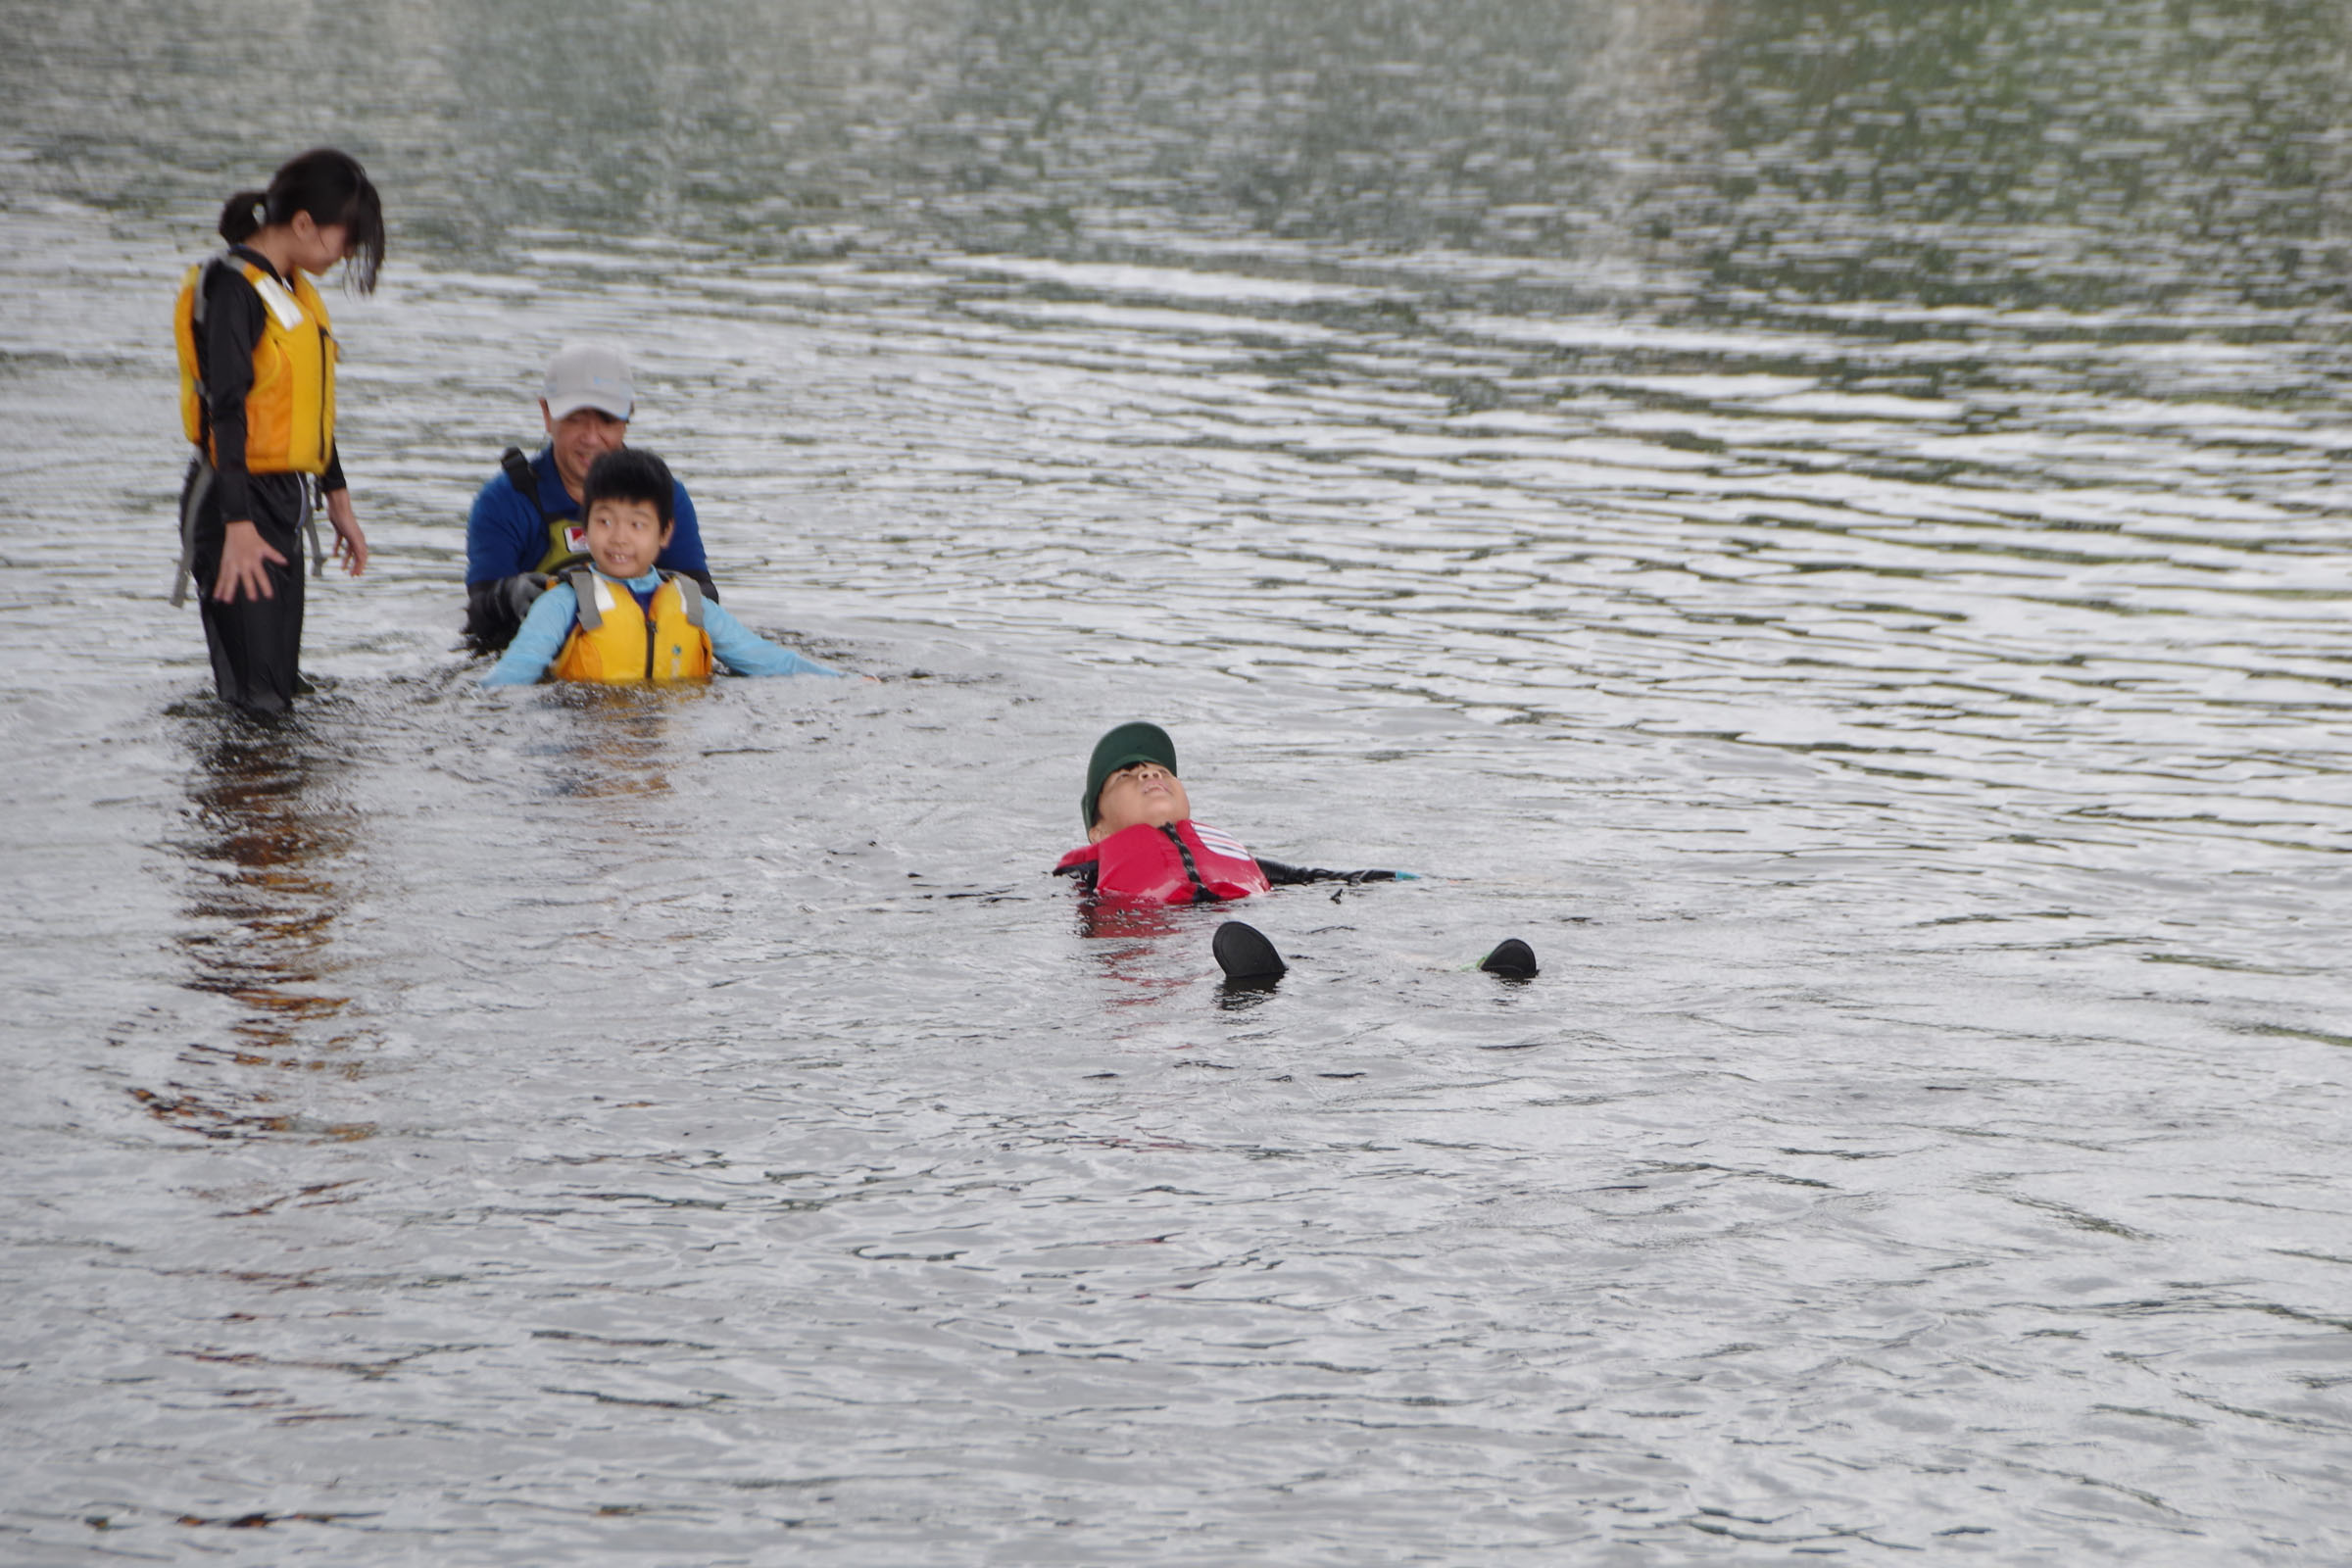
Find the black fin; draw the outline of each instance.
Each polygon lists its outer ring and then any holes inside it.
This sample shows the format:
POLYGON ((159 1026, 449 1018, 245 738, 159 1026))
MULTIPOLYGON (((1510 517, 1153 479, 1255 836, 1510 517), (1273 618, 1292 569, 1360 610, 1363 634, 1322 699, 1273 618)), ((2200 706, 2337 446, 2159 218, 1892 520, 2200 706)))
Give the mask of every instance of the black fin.
POLYGON ((1537 961, 1528 944, 1518 938, 1510 938, 1497 945, 1477 966, 1480 970, 1512 979, 1532 979, 1539 971, 1537 961))
POLYGON ((1271 982, 1286 972, 1287 966, 1278 952, 1267 938, 1253 927, 1239 921, 1227 921, 1218 927, 1212 939, 1212 952, 1228 983, 1271 982))

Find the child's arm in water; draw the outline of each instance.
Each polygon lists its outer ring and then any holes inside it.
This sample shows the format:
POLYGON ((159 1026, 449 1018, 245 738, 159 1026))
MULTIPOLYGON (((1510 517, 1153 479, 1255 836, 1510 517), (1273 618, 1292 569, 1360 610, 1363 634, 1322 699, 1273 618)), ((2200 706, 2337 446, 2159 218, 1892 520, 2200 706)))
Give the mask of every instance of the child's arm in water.
POLYGON ((735 674, 753 676, 811 674, 838 677, 843 673, 814 662, 750 631, 714 601, 704 600, 704 627, 710 638, 713 657, 735 674))
POLYGON ((1354 884, 1380 881, 1415 879, 1414 873, 1384 869, 1345 871, 1306 866, 1295 866, 1256 856, 1255 860, 1271 885, 1278 886, 1333 881, 1354 884))
POLYGON ((578 599, 570 584, 560 580, 533 603, 518 631, 498 662, 479 681, 484 687, 535 683, 543 677, 568 638, 576 619, 578 599))

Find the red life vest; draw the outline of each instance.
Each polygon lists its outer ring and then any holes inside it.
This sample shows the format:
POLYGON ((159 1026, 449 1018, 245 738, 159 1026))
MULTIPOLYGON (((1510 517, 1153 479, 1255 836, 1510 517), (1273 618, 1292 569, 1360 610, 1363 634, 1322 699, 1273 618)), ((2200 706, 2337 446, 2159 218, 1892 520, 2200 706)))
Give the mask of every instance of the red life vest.
POLYGON ((1242 898, 1269 890, 1270 884, 1263 870, 1239 842, 1216 828, 1204 828, 1188 819, 1163 826, 1138 824, 1066 854, 1055 867, 1056 873, 1092 861, 1097 867, 1095 890, 1102 897, 1149 903, 1175 904, 1211 903, 1242 898))

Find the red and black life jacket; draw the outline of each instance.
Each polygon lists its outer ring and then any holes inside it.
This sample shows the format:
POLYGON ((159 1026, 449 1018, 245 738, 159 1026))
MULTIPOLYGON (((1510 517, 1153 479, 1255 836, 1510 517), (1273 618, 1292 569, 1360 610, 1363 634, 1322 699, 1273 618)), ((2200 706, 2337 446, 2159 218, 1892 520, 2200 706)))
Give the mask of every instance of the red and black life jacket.
POLYGON ((1149 903, 1177 904, 1212 903, 1243 898, 1269 890, 1268 877, 1243 845, 1223 831, 1187 820, 1161 826, 1138 824, 1067 853, 1054 868, 1057 874, 1092 862, 1096 865, 1095 892, 1101 897, 1149 903))

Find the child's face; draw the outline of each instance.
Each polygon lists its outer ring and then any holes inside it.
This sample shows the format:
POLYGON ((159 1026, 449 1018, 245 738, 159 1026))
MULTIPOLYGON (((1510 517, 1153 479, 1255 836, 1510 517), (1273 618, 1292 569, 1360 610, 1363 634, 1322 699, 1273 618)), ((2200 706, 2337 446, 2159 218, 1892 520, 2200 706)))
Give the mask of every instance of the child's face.
POLYGON ((1098 820, 1088 839, 1093 844, 1136 824, 1163 825, 1190 818, 1191 812, 1186 791, 1175 775, 1156 763, 1143 761, 1108 775, 1098 797, 1098 820))
POLYGON ((293 243, 290 261, 293 266, 314 275, 321 275, 339 263, 349 259, 349 227, 341 223, 318 225, 308 212, 298 212, 290 221, 293 243))
POLYGON ((588 509, 586 532, 588 549, 598 569, 610 577, 633 579, 652 569, 660 554, 669 541, 675 524, 663 524, 654 502, 639 500, 600 499, 588 509))

